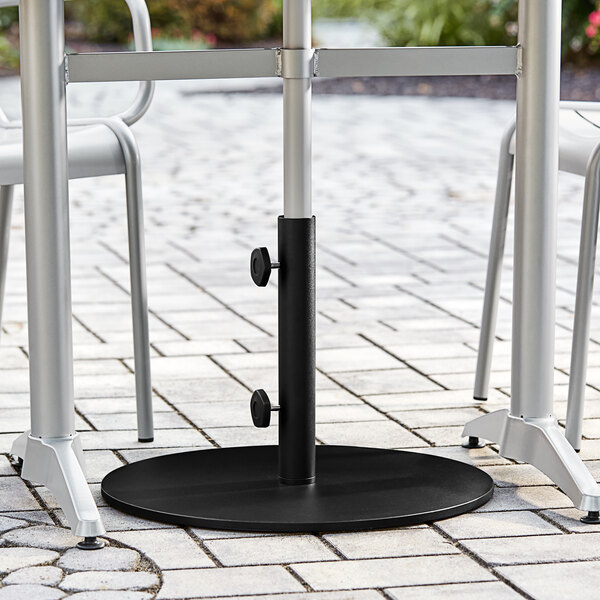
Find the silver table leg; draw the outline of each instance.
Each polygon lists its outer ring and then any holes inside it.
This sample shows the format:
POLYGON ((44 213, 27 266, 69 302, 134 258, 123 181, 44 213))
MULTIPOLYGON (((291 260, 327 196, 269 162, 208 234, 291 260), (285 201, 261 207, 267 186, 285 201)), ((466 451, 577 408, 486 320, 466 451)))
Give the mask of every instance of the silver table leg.
POLYGON ((22 474, 24 478, 46 485, 55 496, 63 509, 75 535, 92 537, 105 532, 96 506, 84 476, 80 443, 74 428, 71 304, 65 85, 64 70, 64 23, 63 0, 20 0, 20 29, 25 193, 25 216, 31 404, 31 430, 16 440, 13 451, 24 459, 22 474))
POLYGON ((517 124, 514 283, 511 411, 497 411, 466 424, 463 435, 481 437, 499 443, 501 455, 531 463, 551 478, 581 510, 596 512, 600 510, 600 488, 562 433, 553 414, 556 241, 558 154, 558 122, 560 67, 561 0, 520 0, 519 5, 519 39, 523 53, 523 72, 517 84, 517 124))

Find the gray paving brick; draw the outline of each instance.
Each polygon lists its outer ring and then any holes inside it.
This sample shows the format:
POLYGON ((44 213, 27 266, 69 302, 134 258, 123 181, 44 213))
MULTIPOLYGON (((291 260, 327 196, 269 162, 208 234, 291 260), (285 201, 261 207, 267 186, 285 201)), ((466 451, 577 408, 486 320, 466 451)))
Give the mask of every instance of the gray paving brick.
POLYGON ((469 421, 482 415, 482 413, 476 408, 460 408, 456 409, 449 409, 412 411, 393 411, 389 413, 393 418, 410 428, 442 427, 445 426, 462 426, 469 421))
POLYGON ((441 387, 421 375, 409 369, 389 369, 387 370, 359 371, 340 373, 336 373, 334 380, 358 395, 387 394, 397 392, 435 391, 441 387))
POLYGON ((155 574, 144 572, 124 572, 102 571, 87 571, 85 572, 78 572, 67 575, 60 584, 61 589, 69 592, 101 590, 146 590, 154 587, 159 584, 159 579, 155 574))
POLYGON ((99 431, 81 432, 82 443, 85 450, 93 450, 123 448, 136 448, 161 447, 184 446, 197 448, 202 447, 211 447, 210 443, 197 431, 187 428, 183 429, 172 429, 162 430, 155 436, 155 440, 150 444, 138 441, 137 430, 99 431))
POLYGON ((21 600, 24 598, 34 598, 37 600, 59 600, 67 595, 64 592, 58 589, 37 584, 24 584, 20 585, 10 585, 0 589, 0 600, 21 600))
POLYGON ((447 600, 461 600, 465 598, 484 598, 487 600, 518 600, 523 596, 504 583, 498 582, 484 582, 477 583, 426 586, 412 587, 391 588, 385 590, 387 594, 396 600, 433 600, 439 598, 443 598, 447 600))
POLYGON ((597 597, 600 584, 600 563, 593 561, 587 562, 572 562, 560 564, 549 564, 503 567, 498 569, 499 573, 532 597, 538 600, 561 600, 572 597, 574 593, 579 600, 593 600, 597 597))
POLYGON ((496 485, 500 487, 509 487, 526 486, 541 485, 545 486, 552 485, 552 481, 540 471, 531 465, 525 464, 520 464, 516 465, 489 466, 484 469, 492 476, 496 485))
POLYGON ((358 349, 352 348, 348 348, 322 349, 317 352, 317 367, 325 371, 331 372, 362 371, 380 369, 388 369, 405 368, 404 364, 394 357, 380 349, 375 347, 358 349))
POLYGON ((319 540, 313 536, 303 535, 279 536, 205 541, 206 546, 224 566, 232 566, 270 564, 285 564, 297 562, 332 560, 336 560, 337 556, 319 540))
POLYGON ((598 533, 598 526, 594 524, 585 524, 580 521, 580 519, 585 513, 575 508, 569 508, 567 509, 560 509, 540 511, 544 516, 561 527, 573 533, 598 533))
MULTIPOLYGON (((127 515, 116 510, 111 507, 99 506, 99 512, 106 530, 108 532, 124 531, 140 529, 162 529, 175 527, 170 525, 127 515)), ((67 527, 68 523, 62 511, 56 511, 55 514, 63 525, 67 527)))
POLYGON ((433 530, 422 528, 409 528, 396 530, 331 534, 324 535, 325 539, 329 542, 348 559, 392 557, 404 557, 426 555, 459 554, 459 550, 433 530))
POLYGON ((254 566, 252 567, 235 567, 220 569, 209 569, 165 571, 163 575, 163 586, 157 596, 157 600, 168 599, 178 599, 196 597, 229 596, 236 596, 248 594, 266 594, 282 592, 300 592, 304 590, 301 583, 280 566, 254 566))
POLYGON ((469 558, 458 556, 446 556, 374 559, 367 561, 362 560, 298 564, 291 567, 316 590, 326 590, 372 588, 458 582, 485 581, 495 579, 492 575, 469 558))
POLYGON ((138 552, 134 550, 125 548, 106 547, 92 552, 74 548, 67 551, 57 562, 57 566, 69 571, 124 571, 135 570, 140 561, 140 556, 138 552))
MULTIPOLYGON (((15 475, 16 473, 13 467, 10 462, 6 456, 0 456, 0 476, 8 476, 15 475)), ((1 407, 1 402, 0 405, 1 407)))
POLYGON ((18 528, 27 526, 28 524, 26 521, 3 516, 0 515, 0 534, 10 530, 18 528))
POLYGON ((367 428, 363 423, 326 423, 317 425, 317 438, 326 444, 343 445, 371 446, 389 448, 410 448, 427 446, 427 443, 398 424, 390 421, 372 421, 367 428))
POLYGON ((72 535, 70 530, 52 526, 38 525, 31 527, 13 530, 3 534, 2 538, 11 543, 25 546, 41 548, 60 551, 70 549, 80 540, 72 535))
POLYGON ((111 533, 111 538, 138 549, 152 560, 162 569, 177 569, 213 567, 214 563, 193 539, 185 532, 179 529, 165 529, 161 530, 140 530, 116 532, 111 533))
POLYGON ((477 510, 479 512, 495 512, 511 510, 533 510, 545 508, 559 508, 568 507, 570 503, 569 499, 563 494, 555 488, 550 486, 525 486, 517 488, 495 488, 493 498, 477 510))
POLYGON ((21 510, 35 510, 40 508, 39 504, 21 479, 17 477, 9 477, 0 477, 0 511, 21 510))
POLYGON ((438 522, 437 526, 455 539, 484 538, 534 535, 549 535, 562 533, 559 529, 532 512, 526 511, 509 511, 511 512, 475 513, 462 515, 438 522))
MULTIPOLYGON (((307 592, 301 593, 279 594, 268 595, 269 600, 381 600, 381 594, 374 590, 352 590, 354 591, 332 592, 307 592)), ((235 600, 256 600, 257 596, 238 596, 235 600)), ((214 600, 223 600, 224 596, 214 600)))
POLYGON ((482 448, 472 449, 467 450, 459 446, 440 446, 436 447, 411 449, 411 451, 446 457, 480 467, 491 465, 506 464, 510 464, 508 460, 502 457, 490 447, 486 446, 482 448))
POLYGON ((584 533, 568 535, 519 537, 499 539, 468 540, 463 543, 466 547, 490 564, 499 565, 554 562, 600 559, 600 533, 584 533))
POLYGON ((69 595, 69 598, 73 598, 75 600, 152 600, 154 594, 145 592, 135 591, 125 591, 121 590, 115 591, 104 590, 100 591, 80 592, 69 595))
POLYGON ((51 586, 57 585, 61 580, 63 576, 63 570, 54 566, 41 566, 37 567, 28 567, 12 572, 2 580, 3 585, 27 584, 51 586))
POLYGON ((56 552, 49 550, 37 548, 15 547, 2 547, 0 550, 0 572, 9 572, 31 566, 41 565, 54 562, 59 557, 56 552))

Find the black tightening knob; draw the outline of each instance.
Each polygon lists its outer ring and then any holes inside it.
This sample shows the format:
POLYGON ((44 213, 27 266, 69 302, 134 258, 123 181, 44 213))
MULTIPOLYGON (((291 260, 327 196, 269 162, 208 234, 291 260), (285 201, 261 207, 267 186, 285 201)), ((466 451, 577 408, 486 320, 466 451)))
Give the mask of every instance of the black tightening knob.
POLYGON ((267 285, 271 274, 272 269, 277 268, 280 266, 278 262, 272 262, 268 250, 264 246, 253 250, 251 255, 250 266, 251 275, 254 282, 257 286, 263 287, 267 285))
POLYGON ((262 389, 258 389, 252 395, 250 404, 252 420, 255 426, 259 428, 265 428, 270 425, 271 417, 271 412, 280 410, 278 405, 272 405, 266 392, 262 389))

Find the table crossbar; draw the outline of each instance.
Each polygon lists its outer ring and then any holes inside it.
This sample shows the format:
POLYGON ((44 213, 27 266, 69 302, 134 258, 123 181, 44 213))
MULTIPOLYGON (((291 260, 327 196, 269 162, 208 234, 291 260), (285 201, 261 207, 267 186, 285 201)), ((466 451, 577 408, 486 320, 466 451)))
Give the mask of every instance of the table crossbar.
POLYGON ((321 48, 299 55, 299 51, 277 49, 254 49, 92 53, 71 54, 66 57, 67 78, 69 82, 97 82, 275 77, 292 78, 301 67, 297 64, 300 59, 309 62, 307 73, 313 77, 412 76, 477 75, 518 75, 520 68, 520 47, 469 47, 422 47, 338 49, 321 48))

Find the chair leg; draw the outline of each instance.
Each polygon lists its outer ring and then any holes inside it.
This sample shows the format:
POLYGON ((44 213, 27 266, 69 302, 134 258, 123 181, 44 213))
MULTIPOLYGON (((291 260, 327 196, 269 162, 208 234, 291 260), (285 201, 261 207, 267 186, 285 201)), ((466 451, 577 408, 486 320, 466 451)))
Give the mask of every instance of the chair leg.
POLYGON ((593 287, 598 228, 600 193, 600 147, 597 147, 587 169, 584 198, 580 244, 577 285, 569 384, 566 427, 566 437, 576 451, 580 450, 581 445, 587 364, 593 292, 593 287))
POLYGON ((12 211, 12 203, 14 186, 0 186, 0 336, 1 334, 1 329, 6 277, 9 246, 10 231, 12 211))
POLYGON ((515 129, 514 121, 506 130, 502 139, 490 246, 487 271, 481 327, 473 397, 477 400, 487 400, 493 350, 500 289, 502 264, 503 259, 513 172, 514 157, 510 150, 510 146, 515 129))
POLYGON ((119 140, 123 152, 126 168, 126 180, 127 214, 132 305, 133 332, 138 434, 139 442, 152 442, 154 437, 150 356, 150 348, 146 275, 143 208, 140 158, 137 144, 131 130, 118 118, 106 123, 113 131, 119 140))

